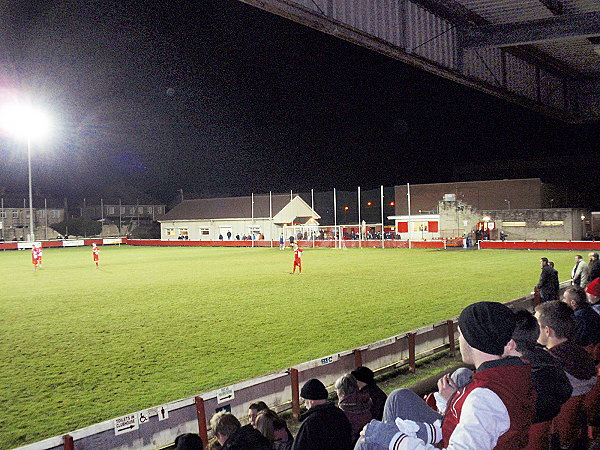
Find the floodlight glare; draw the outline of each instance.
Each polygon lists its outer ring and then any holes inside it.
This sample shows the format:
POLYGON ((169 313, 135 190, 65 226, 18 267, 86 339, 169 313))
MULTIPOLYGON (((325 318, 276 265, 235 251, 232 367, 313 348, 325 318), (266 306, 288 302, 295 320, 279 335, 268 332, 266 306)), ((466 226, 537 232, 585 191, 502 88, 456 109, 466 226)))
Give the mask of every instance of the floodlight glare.
POLYGON ((33 107, 28 103, 15 102, 0 106, 0 127, 16 137, 26 139, 27 143, 28 175, 29 199, 29 235, 28 240, 33 243, 35 240, 32 187, 31 154, 32 140, 36 140, 45 136, 49 132, 50 126, 50 122, 47 116, 41 111, 33 107))
POLYGON ((0 124, 5 131, 20 138, 36 139, 44 137, 49 133, 50 127, 50 122, 48 117, 40 110, 35 108, 30 105, 20 103, 4 104, 0 110, 0 124))

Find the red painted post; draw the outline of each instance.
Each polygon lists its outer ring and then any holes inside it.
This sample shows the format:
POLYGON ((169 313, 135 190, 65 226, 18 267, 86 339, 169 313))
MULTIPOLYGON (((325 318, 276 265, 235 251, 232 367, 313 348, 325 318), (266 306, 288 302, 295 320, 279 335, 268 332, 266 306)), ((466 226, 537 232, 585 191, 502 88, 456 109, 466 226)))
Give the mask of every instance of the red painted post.
POLYGON ((408 341, 409 359, 409 363, 410 371, 414 373, 416 370, 416 334, 414 333, 407 333, 408 341))
POLYGON ((362 353, 360 349, 356 349, 352 352, 354 353, 355 367, 359 367, 362 366, 362 353))
POLYGON ((299 387, 298 370, 294 368, 289 369, 291 386, 292 394, 292 409, 293 415, 298 421, 300 416, 300 406, 299 387))
POLYGON ((208 445, 208 432, 206 422, 206 415, 205 411, 204 400, 200 397, 196 395, 195 400, 197 416, 199 431, 199 435, 205 447, 208 445))
POLYGON ((538 306, 541 302, 541 298, 540 293, 536 285, 534 288, 534 307, 538 306))
POLYGON ((63 436, 63 442, 64 450, 74 450, 74 441, 72 436, 68 434, 64 435, 63 436))
POLYGON ((448 328, 449 350, 451 356, 454 356, 456 352, 455 334, 454 331, 454 324, 453 320, 448 320, 447 323, 448 328))

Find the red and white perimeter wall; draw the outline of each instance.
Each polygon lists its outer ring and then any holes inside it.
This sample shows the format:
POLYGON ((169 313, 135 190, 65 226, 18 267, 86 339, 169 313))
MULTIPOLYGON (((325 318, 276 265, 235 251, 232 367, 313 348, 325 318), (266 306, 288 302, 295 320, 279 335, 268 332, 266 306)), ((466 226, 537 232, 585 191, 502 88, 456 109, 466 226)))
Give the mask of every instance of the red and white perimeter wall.
MULTIPOLYGON (((98 245, 106 245, 125 244, 139 246, 168 246, 172 247, 189 246, 218 247, 278 247, 280 242, 260 241, 180 241, 142 240, 118 238, 98 239, 90 239, 36 242, 44 248, 90 246, 94 243, 98 245)), ((480 249, 503 249, 576 250, 600 250, 600 241, 480 241, 478 244, 480 249)), ((453 239, 449 240, 434 240, 414 241, 409 242, 405 240, 372 240, 368 241, 346 240, 342 241, 344 246, 348 248, 368 247, 375 248, 416 248, 443 249, 449 247, 462 247, 462 239, 453 239)), ((330 240, 322 241, 299 241, 300 246, 306 248, 320 247, 324 248, 336 246, 336 241, 330 240)), ((33 245, 29 242, 10 242, 8 243, 0 243, 0 250, 17 250, 30 249, 33 245)))
POLYGON ((600 241, 479 241, 479 247, 482 249, 528 249, 533 250, 537 249, 542 250, 600 250, 600 241))
MULTIPOLYGON (((43 248, 62 247, 91 246, 93 242, 98 245, 121 244, 125 244, 139 246, 167 246, 172 247, 191 246, 214 247, 279 247, 279 242, 273 241, 273 242, 261 240, 257 241, 246 240, 222 241, 182 241, 144 240, 112 238, 110 239, 91 239, 35 242, 41 244, 43 248)), ((348 248, 368 247, 381 248, 382 240, 360 241, 344 240, 343 244, 348 248)), ((435 240, 433 241, 412 241, 410 245, 413 248, 425 248, 438 249, 446 247, 446 241, 435 240)), ((329 247, 332 248, 336 247, 336 241, 332 240, 325 240, 323 241, 299 241, 300 246, 306 248, 321 247, 325 248, 329 247)), ((12 242, 10 243, 0 243, 0 250, 7 250, 30 249, 33 245, 29 242, 12 242)), ((409 248, 408 241, 394 240, 385 240, 382 245, 386 248, 409 248)))

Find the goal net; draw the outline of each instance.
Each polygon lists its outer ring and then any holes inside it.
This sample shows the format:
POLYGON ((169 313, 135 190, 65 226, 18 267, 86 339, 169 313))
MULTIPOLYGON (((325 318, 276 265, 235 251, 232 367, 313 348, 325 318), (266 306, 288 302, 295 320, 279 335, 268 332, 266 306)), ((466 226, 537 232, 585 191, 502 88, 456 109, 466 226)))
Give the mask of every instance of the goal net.
POLYGON ((344 248, 342 237, 342 226, 300 225, 290 225, 288 226, 284 226, 284 236, 287 242, 289 242, 289 238, 293 236, 295 242, 300 241, 300 245, 306 247, 319 247, 340 248, 344 248))

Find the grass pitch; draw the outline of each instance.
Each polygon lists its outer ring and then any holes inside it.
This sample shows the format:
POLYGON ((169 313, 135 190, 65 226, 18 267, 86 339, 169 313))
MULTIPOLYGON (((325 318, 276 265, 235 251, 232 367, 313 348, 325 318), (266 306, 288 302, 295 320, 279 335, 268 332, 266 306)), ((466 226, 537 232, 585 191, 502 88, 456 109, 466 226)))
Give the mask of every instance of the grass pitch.
POLYGON ((267 248, 164 248, 115 246, 101 248, 101 269, 95 269, 90 248, 45 249, 43 269, 33 273, 29 251, 0 252, 0 323, 0 359, 2 364, 0 390, 0 448, 7 448, 43 439, 114 417, 206 391, 332 353, 368 343, 457 315, 464 306, 478 300, 507 301, 529 293, 539 277, 539 258, 544 255, 554 260, 563 280, 568 278, 573 254, 564 252, 476 251, 450 251, 391 249, 306 250, 303 257, 304 275, 290 275, 293 252, 267 248))

